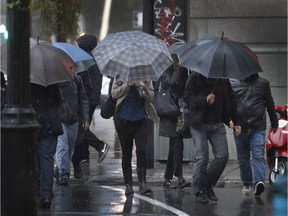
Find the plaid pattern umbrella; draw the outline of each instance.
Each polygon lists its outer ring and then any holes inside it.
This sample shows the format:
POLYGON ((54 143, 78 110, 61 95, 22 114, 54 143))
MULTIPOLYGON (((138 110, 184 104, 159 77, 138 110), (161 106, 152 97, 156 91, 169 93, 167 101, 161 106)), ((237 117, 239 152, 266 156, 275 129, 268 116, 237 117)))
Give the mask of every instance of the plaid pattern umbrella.
POLYGON ((120 32, 112 34, 108 34, 96 48, 92 52, 102 74, 116 78, 128 84, 132 84, 137 81, 142 81, 157 80, 162 74, 173 62, 172 58, 164 41, 152 35, 139 31, 127 31, 125 32, 120 32))

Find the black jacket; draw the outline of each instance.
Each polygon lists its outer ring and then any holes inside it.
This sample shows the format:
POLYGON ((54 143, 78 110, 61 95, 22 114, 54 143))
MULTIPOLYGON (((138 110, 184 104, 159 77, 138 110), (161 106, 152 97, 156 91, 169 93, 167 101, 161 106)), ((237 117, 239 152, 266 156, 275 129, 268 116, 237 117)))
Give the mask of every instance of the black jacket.
POLYGON ((89 122, 89 108, 87 95, 83 85, 82 79, 77 75, 75 75, 74 80, 70 81, 63 82, 58 84, 60 92, 62 99, 61 103, 58 108, 58 113, 62 122, 69 125, 78 122, 80 127, 84 122, 89 122))
MULTIPOLYGON (((97 105, 101 104, 100 103, 102 84, 103 75, 101 74, 98 66, 96 62, 96 60, 95 64, 90 67, 89 67, 88 71, 81 73, 81 77, 83 81, 86 92, 89 100, 89 104, 90 108, 94 108, 95 109, 97 105)), ((97 39, 94 35, 90 34, 87 34, 80 37, 76 40, 80 48, 82 49, 92 56, 94 60, 95 60, 92 53, 92 51, 97 45, 97 39)), ((95 110, 91 110, 92 113, 95 110)))
POLYGON ((38 136, 39 137, 47 136, 49 134, 53 134, 57 136, 63 134, 63 132, 60 118, 57 112, 57 106, 59 106, 61 99, 59 92, 58 86, 56 84, 52 85, 50 85, 46 88, 40 85, 35 84, 31 83, 31 96, 33 108, 35 109, 37 118, 38 121, 41 126, 38 136))
MULTIPOLYGON (((166 89, 170 88, 171 90, 171 95, 173 100, 175 104, 179 105, 178 100, 183 97, 185 86, 186 81, 188 76, 188 70, 182 67, 178 67, 174 70, 172 66, 165 71, 159 79, 161 82, 161 87, 162 89, 166 89)), ((173 116, 162 116, 160 117, 159 130, 159 135, 165 137, 178 137, 179 135, 176 131, 176 129, 177 117, 173 116)))
POLYGON ((276 112, 274 106, 274 102, 271 93, 269 81, 266 80, 257 76, 253 79, 248 80, 244 81, 233 79, 230 80, 235 96, 237 102, 237 106, 240 116, 240 125, 243 132, 255 131, 264 130, 266 129, 266 107, 268 112, 271 123, 271 127, 276 128, 278 127, 278 121, 276 112))
POLYGON ((201 128, 204 123, 222 122, 229 126, 230 119, 232 119, 235 125, 239 125, 239 117, 237 111, 232 89, 230 84, 228 80, 224 79, 208 79, 196 72, 192 72, 188 78, 186 85, 183 99, 188 106, 190 114, 190 126, 201 128), (216 97, 215 102, 212 106, 208 106, 207 101, 207 97, 213 90, 216 97), (208 122, 204 122, 208 120, 208 122))

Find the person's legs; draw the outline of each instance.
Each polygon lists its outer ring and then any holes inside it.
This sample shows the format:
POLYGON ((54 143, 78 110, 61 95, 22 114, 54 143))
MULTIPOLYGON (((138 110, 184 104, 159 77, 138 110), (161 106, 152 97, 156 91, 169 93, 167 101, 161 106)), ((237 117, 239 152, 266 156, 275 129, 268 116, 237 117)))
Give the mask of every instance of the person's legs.
POLYGON ((85 143, 90 146, 92 146, 95 150, 99 152, 100 151, 103 149, 105 143, 99 139, 98 138, 90 129, 89 129, 85 131, 85 143))
POLYGON ((38 150, 39 156, 39 161, 40 167, 39 165, 40 183, 40 199, 48 198, 52 199, 53 195, 52 191, 53 187, 54 166, 54 157, 56 150, 57 140, 57 136, 51 134, 44 137, 42 137, 38 138, 38 142, 39 146, 38 150))
POLYGON ((219 179, 224 170, 228 160, 229 156, 228 149, 228 145, 226 135, 226 131, 224 125, 222 123, 215 125, 211 125, 211 129, 209 129, 209 141, 212 147, 212 151, 214 156, 214 160, 211 163, 207 171, 207 186, 210 187, 215 185, 219 179))
POLYGON ((122 153, 122 170, 126 188, 125 194, 127 195, 132 194, 134 193, 132 185, 133 185, 132 178, 132 167, 131 163, 132 157, 133 143, 133 139, 134 135, 133 128, 123 121, 116 118, 115 121, 115 128, 117 132, 121 147, 122 153))
POLYGON ((250 135, 250 146, 252 154, 253 163, 254 179, 254 183, 256 183, 260 181, 264 182, 265 180, 265 170, 266 172, 265 156, 265 131, 263 130, 264 131, 259 131, 255 132, 250 135))
POLYGON ((55 177, 57 180, 61 180, 60 179, 68 181, 69 180, 70 166, 68 165, 69 163, 68 148, 69 150, 68 141, 68 135, 67 130, 68 130, 65 124, 61 123, 62 125, 63 130, 63 134, 58 136, 57 142, 56 155, 55 153, 56 163, 57 165, 55 169, 55 177), (69 172, 68 170, 69 168, 69 172))
POLYGON ((208 158, 209 154, 208 147, 207 135, 206 130, 193 127, 190 127, 190 130, 194 144, 195 148, 196 158, 192 173, 192 184, 193 192, 196 194, 200 192, 201 191, 205 191, 207 186, 207 172, 208 158))
POLYGON ((166 167, 164 175, 165 180, 172 180, 174 171, 174 167, 173 150, 173 144, 171 140, 171 138, 169 138, 169 148, 167 160, 166 165, 166 167))
POLYGON ((172 140, 172 147, 174 162, 173 166, 174 174, 177 178, 178 176, 178 188, 181 189, 182 189, 191 185, 191 182, 186 181, 183 176, 183 157, 184 145, 183 138, 180 136, 176 137, 173 137, 172 140))
POLYGON ((90 131, 90 129, 89 129, 85 131, 85 144, 91 146, 96 149, 99 153, 99 156, 98 163, 101 163, 105 157, 110 147, 110 145, 106 143, 101 140, 99 140, 95 134, 90 131))
POLYGON ((169 147, 167 160, 166 165, 164 176, 164 178, 163 187, 167 189, 173 189, 177 188, 173 185, 172 185, 171 181, 173 177, 174 169, 174 163, 173 154, 174 156, 173 148, 173 144, 171 140, 171 138, 169 138, 169 147))
POLYGON ((83 147, 85 134, 84 130, 78 130, 78 131, 75 143, 74 150, 72 157, 72 163, 75 164, 80 164, 80 163, 82 160, 82 147, 83 147))
POLYGON ((254 195, 257 196, 261 195, 261 193, 265 190, 265 186, 264 186, 266 170, 265 157, 264 159, 265 153, 265 136, 266 138, 265 129, 261 131, 253 132, 250 136, 250 144, 252 155, 253 162, 254 180, 255 187, 254 190, 254 195))
POLYGON ((244 186, 251 187, 253 183, 252 169, 250 163, 250 148, 249 137, 247 133, 243 132, 241 132, 241 134, 237 136, 235 135, 234 134, 234 138, 236 146, 237 154, 237 158, 239 162, 240 172, 240 176, 244 186))
POLYGON ((143 194, 150 193, 151 191, 150 186, 149 188, 146 184, 146 151, 148 135, 148 121, 149 120, 146 119, 139 121, 134 124, 135 132, 134 131, 135 136, 136 152, 137 168, 137 172, 138 178, 140 184, 139 189, 140 193, 143 194))
POLYGON ((75 143, 74 150, 71 161, 72 161, 74 170, 74 177, 77 179, 81 179, 82 177, 82 171, 80 163, 81 163, 82 159, 82 149, 83 147, 85 134, 84 130, 80 129, 78 129, 78 131, 75 143))
POLYGON ((218 200, 214 192, 212 187, 216 184, 224 170, 228 160, 229 156, 228 149, 228 145, 226 135, 226 130, 223 124, 221 123, 219 124, 213 125, 212 124, 210 129, 209 130, 209 141, 212 147, 212 151, 214 156, 214 160, 211 163, 207 171, 207 194, 208 198, 212 201, 216 201, 218 200))

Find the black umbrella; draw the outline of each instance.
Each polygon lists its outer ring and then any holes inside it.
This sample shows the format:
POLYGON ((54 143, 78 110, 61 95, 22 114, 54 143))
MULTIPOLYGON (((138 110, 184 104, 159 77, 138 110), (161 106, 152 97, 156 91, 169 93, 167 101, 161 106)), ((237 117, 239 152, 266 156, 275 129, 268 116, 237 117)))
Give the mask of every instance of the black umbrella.
POLYGON ((228 78, 243 79, 251 75, 263 71, 259 63, 258 58, 254 52, 246 46, 244 44, 224 38, 214 37, 210 36, 205 37, 205 38, 189 42, 181 47, 173 51, 178 55, 179 61, 179 65, 187 68, 193 71, 200 73, 206 77, 213 78, 228 78))
MULTIPOLYGON (((53 46, 50 42, 39 41, 39 37, 37 40, 30 38, 30 82, 41 85, 46 87, 49 85, 65 81, 72 80, 77 66, 70 56, 62 50, 58 48, 53 46)), ((1 47, 1 59, 0 70, 7 74, 7 44, 3 44, 1 47)))

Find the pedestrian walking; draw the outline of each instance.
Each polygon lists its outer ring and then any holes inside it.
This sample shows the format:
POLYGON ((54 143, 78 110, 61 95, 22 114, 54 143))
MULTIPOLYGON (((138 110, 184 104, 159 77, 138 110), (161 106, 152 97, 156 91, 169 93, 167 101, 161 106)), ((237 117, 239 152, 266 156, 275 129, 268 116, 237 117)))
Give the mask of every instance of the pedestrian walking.
POLYGON ((190 131, 195 146, 196 156, 195 164, 193 168, 192 181, 192 187, 198 202, 205 204, 209 202, 209 200, 214 201, 218 200, 213 190, 213 186, 217 183, 227 163, 229 157, 227 140, 225 127, 223 122, 228 125, 231 118, 235 124, 234 129, 238 136, 241 132, 237 112, 233 98, 233 91, 228 80, 222 79, 215 79, 207 78, 200 74, 193 71, 188 78, 185 89, 184 96, 184 102, 188 105, 190 114, 190 131), (209 151, 208 140, 211 146, 214 157, 208 168, 209 151))
MULTIPOLYGON (((183 165, 183 156, 184 146, 183 135, 177 132, 176 129, 178 117, 176 116, 170 116, 160 116, 159 131, 159 136, 169 137, 169 147, 167 161, 164 176, 165 179, 163 183, 163 187, 167 189, 175 189, 177 188, 182 189, 191 185, 191 182, 186 181, 183 176, 182 163, 183 165), (171 183, 174 174, 178 179, 178 185, 176 186, 171 183)), ((167 69, 160 78, 161 82, 160 86, 163 89, 170 89, 170 93, 175 104, 179 105, 183 100, 183 96, 185 88, 186 81, 188 76, 188 72, 185 68, 178 66, 178 60, 176 56, 174 56, 174 64, 167 69)), ((163 104, 164 107, 168 105, 163 104)))
POLYGON ((39 193, 40 199, 39 208, 50 208, 53 196, 53 192, 52 191, 53 187, 54 165, 54 156, 56 151, 57 141, 57 136, 63 134, 63 131, 60 118, 57 112, 57 107, 60 103, 61 99, 58 87, 56 84, 47 86, 47 88, 43 86, 31 83, 31 99, 34 110, 35 110, 37 119, 41 127, 37 135, 38 152, 39 168, 39 193))
MULTIPOLYGON (((276 112, 274 106, 274 101, 271 93, 269 81, 261 77, 257 74, 254 74, 242 80, 233 79, 229 79, 234 92, 236 100, 238 112, 240 116, 240 123, 242 130, 241 134, 238 136, 234 136, 237 152, 237 156, 240 168, 240 175, 243 185, 242 194, 249 195, 254 187, 254 195, 259 196, 265 189, 265 178, 266 172, 265 153, 266 131, 266 110, 268 112, 271 124, 271 130, 275 133, 278 127, 278 121, 276 112), (250 160, 250 156, 252 156, 253 166, 253 175, 250 160)), ((233 122, 231 122, 231 126, 233 127, 233 122)))
MULTIPOLYGON (((98 163, 101 163, 104 159, 110 147, 110 145, 101 140, 88 128, 88 129, 84 131, 82 130, 78 131, 78 135, 72 159, 72 161, 74 168, 74 177, 78 179, 82 177, 82 172, 80 164, 82 162, 89 162, 89 146, 92 146, 99 154, 98 163)), ((86 92, 88 97, 89 105, 89 124, 91 124, 93 117, 94 112, 96 108, 100 103, 101 92, 102 84, 102 75, 99 70, 96 60, 94 64, 87 69, 89 70, 79 73, 83 81, 86 92)), ((76 40, 80 48, 81 48, 94 58, 91 52, 97 45, 97 37, 91 34, 87 34, 80 37, 76 40)))
POLYGON ((56 164, 54 176, 58 184, 64 186, 68 185, 70 177, 70 165, 71 157, 73 152, 78 130, 78 127, 83 128, 83 130, 87 130, 89 127, 89 111, 88 100, 81 77, 76 74, 74 77, 74 80, 61 83, 58 83, 62 99, 62 102, 58 108, 58 112, 60 117, 63 130, 63 134, 58 136, 56 154, 56 164))
POLYGON ((134 140, 136 147, 137 172, 139 183, 139 190, 141 194, 151 193, 150 187, 146 183, 146 150, 148 135, 148 118, 150 118, 154 121, 158 122, 158 116, 152 104, 154 96, 152 81, 143 81, 136 82, 129 86, 116 78, 115 77, 112 88, 112 97, 117 99, 116 108, 116 112, 114 116, 114 122, 121 146, 122 154, 122 169, 126 187, 125 194, 129 195, 134 193, 133 189, 132 174, 132 155, 134 140))

